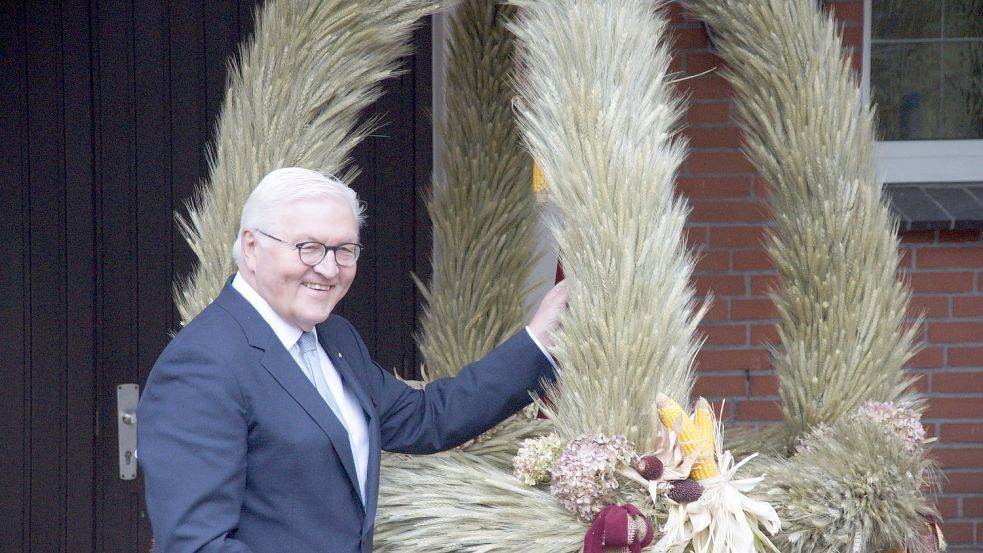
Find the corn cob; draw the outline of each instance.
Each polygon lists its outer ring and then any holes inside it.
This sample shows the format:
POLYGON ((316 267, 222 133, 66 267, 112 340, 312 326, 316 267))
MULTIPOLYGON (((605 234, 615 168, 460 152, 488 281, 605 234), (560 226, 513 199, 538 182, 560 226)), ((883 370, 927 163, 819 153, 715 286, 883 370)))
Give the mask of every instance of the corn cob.
POLYGON ((711 416, 708 436, 704 437, 693 420, 688 417, 674 400, 660 393, 657 397, 656 403, 661 421, 668 428, 677 432, 683 454, 687 457, 697 451, 698 455, 693 465, 689 476, 695 480, 704 480, 718 475, 719 471, 714 460, 713 447, 713 429, 712 418, 708 404, 706 414, 711 416))
POLYGON ((697 430, 700 436, 700 443, 704 449, 693 466, 691 473, 692 478, 699 481, 719 475, 719 470, 715 462, 715 423, 711 408, 708 402, 702 396, 696 403, 694 417, 697 430))
POLYGON ((547 187, 544 174, 538 163, 533 162, 532 175, 532 184, 533 192, 537 194, 545 192, 547 187))

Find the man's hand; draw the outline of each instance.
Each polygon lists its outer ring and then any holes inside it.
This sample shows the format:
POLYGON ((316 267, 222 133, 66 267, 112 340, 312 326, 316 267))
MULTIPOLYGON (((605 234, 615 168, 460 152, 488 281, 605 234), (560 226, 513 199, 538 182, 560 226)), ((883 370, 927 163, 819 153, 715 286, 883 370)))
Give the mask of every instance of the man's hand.
POLYGON ((548 292, 540 303, 528 326, 529 329, 544 348, 549 349, 553 347, 553 340, 552 333, 556 330, 558 317, 561 310, 566 306, 568 297, 565 281, 560 281, 548 292))

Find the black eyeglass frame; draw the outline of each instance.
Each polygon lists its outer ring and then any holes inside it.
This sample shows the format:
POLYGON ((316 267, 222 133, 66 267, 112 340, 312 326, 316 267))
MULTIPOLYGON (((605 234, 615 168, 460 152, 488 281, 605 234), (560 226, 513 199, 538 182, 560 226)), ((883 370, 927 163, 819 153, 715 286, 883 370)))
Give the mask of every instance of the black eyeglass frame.
POLYGON ((343 243, 335 246, 331 246, 317 241, 308 241, 297 243, 292 243, 284 240, 258 229, 253 229, 258 233, 285 245, 296 249, 300 260, 306 265, 313 267, 318 265, 322 262, 329 252, 333 253, 336 264, 340 267, 351 267, 355 265, 362 252, 365 248, 362 244, 356 243, 343 243), (311 245, 316 245, 323 248, 323 253, 319 260, 315 263, 310 263, 304 260, 303 248, 311 245), (341 249, 346 247, 353 247, 354 259, 350 264, 344 264, 338 261, 337 250, 341 249))

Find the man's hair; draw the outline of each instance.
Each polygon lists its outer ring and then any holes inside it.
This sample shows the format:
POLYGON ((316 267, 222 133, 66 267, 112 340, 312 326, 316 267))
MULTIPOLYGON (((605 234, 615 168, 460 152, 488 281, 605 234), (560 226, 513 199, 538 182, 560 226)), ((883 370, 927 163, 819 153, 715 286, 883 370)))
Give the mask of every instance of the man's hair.
POLYGON ((277 234, 283 207, 295 201, 319 198, 332 198, 350 204, 358 229, 362 227, 365 217, 365 206, 357 197, 356 193, 343 182, 315 171, 296 167, 275 169, 265 176, 249 196, 242 210, 239 230, 231 251, 237 267, 241 261, 241 238, 244 229, 259 230, 273 234, 277 234))

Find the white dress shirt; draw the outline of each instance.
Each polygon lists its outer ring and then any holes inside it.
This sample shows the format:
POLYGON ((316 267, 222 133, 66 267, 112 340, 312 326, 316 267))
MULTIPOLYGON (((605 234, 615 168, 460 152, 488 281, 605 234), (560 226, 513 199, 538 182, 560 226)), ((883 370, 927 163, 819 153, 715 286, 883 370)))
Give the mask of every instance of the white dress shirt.
MULTIPOLYGON (((369 436, 366 416, 354 394, 344 386, 341 377, 319 342, 316 347, 321 369, 330 391, 342 413, 342 424, 347 428, 350 444, 355 462, 361 496, 364 503, 369 450, 369 436)), ((257 311, 271 327, 278 338, 294 359, 302 373, 314 384, 306 369, 307 365, 304 360, 298 342, 303 330, 287 322, 237 273, 233 280, 232 285, 257 311)))

